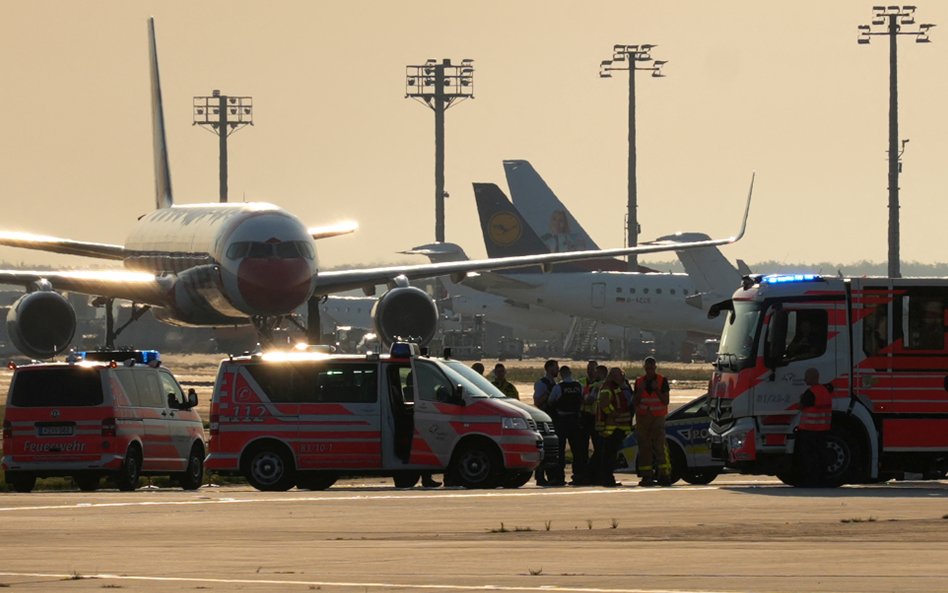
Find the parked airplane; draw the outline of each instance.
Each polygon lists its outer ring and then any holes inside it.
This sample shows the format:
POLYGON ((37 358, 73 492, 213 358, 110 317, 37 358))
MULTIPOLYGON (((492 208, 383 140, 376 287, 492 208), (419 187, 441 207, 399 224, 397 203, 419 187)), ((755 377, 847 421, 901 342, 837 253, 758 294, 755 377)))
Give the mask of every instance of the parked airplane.
POLYGON ((151 81, 153 137, 157 209, 141 217, 122 246, 10 232, 0 233, 0 245, 121 261, 126 270, 104 271, 0 271, 0 283, 23 285, 28 292, 14 303, 6 320, 13 345, 29 357, 46 358, 62 352, 71 344, 76 324, 74 311, 58 290, 130 300, 153 310, 157 318, 176 325, 228 326, 252 323, 264 335, 286 315, 308 302, 311 333, 318 311, 317 296, 358 288, 371 295, 379 283, 390 287, 378 300, 374 313, 380 336, 387 341, 396 336, 425 339, 434 334, 438 315, 434 302, 424 291, 408 285, 409 280, 446 275, 462 276, 470 272, 530 264, 546 266, 564 261, 730 243, 741 238, 744 225, 737 236, 688 246, 665 245, 598 251, 579 251, 522 257, 318 272, 314 240, 352 231, 352 227, 307 228, 297 217, 270 203, 234 203, 174 204, 168 158, 153 19, 148 20, 151 81))
MULTIPOLYGON (((684 331, 716 336, 720 331, 720 321, 709 320, 704 310, 687 302, 699 293, 689 274, 641 273, 606 271, 559 273, 538 275, 516 271, 505 271, 501 273, 482 273, 463 282, 469 286, 506 297, 516 302, 539 305, 572 315, 655 331, 684 331)), ((474 183, 474 192, 489 257, 506 257, 547 251, 547 247, 501 190, 494 184, 474 183)), ((714 264, 714 274, 720 273, 723 266, 731 265, 713 248, 694 261, 714 264)), ((663 238, 662 242, 676 242, 676 235, 663 238)), ((735 286, 738 279, 729 277, 725 279, 735 286)))

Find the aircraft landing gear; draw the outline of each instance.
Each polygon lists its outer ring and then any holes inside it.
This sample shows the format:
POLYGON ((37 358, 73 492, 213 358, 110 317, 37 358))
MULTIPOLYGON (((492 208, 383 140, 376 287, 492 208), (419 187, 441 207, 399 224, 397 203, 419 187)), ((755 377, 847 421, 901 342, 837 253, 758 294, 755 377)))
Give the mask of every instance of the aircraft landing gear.
POLYGON ((115 341, 119 334, 132 323, 138 320, 151 308, 150 305, 136 305, 133 301, 131 314, 129 320, 117 328, 115 328, 114 303, 115 297, 96 297, 91 304, 96 307, 101 306, 105 308, 106 318, 106 329, 105 350, 115 350, 115 341))

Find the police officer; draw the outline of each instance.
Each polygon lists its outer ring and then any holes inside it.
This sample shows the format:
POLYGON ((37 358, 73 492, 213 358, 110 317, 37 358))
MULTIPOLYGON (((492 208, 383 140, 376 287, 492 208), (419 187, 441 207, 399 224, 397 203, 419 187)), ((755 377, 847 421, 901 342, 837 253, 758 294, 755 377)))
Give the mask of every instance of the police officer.
POLYGON ((597 480, 600 485, 607 487, 612 487, 622 485, 615 480, 614 471, 618 452, 631 423, 631 414, 628 401, 622 392, 622 371, 617 367, 610 369, 607 377, 599 391, 597 406, 596 426, 600 439, 596 451, 596 456, 598 460, 598 475, 597 480))
POLYGON ((585 462, 584 458, 581 464, 577 465, 577 456, 581 447, 579 414, 583 401, 583 386, 573 378, 570 367, 563 365, 559 370, 561 381, 554 386, 547 403, 547 409, 553 420, 556 433, 560 443, 557 468, 549 485, 558 486, 565 485, 565 451, 567 442, 573 455, 573 481, 579 474, 579 470, 585 462))
POLYGON ((822 437, 831 429, 832 415, 832 386, 819 384, 819 370, 809 367, 805 372, 804 378, 808 388, 800 396, 800 418, 796 433, 796 458, 802 486, 820 486, 827 465, 825 454, 825 443, 822 437))
POLYGON ((668 410, 670 391, 667 379, 656 372, 657 365, 655 358, 650 356, 645 359, 644 364, 645 374, 637 378, 634 385, 633 404, 636 420, 636 432, 638 444, 638 463, 639 473, 642 477, 639 486, 654 486, 656 469, 658 470, 658 484, 670 485, 670 463, 666 453, 665 438, 665 420, 668 410))
MULTIPOLYGON (((546 361, 544 365, 544 376, 537 380, 534 386, 534 393, 533 395, 534 405, 541 410, 546 411, 549 397, 556 383, 556 379, 559 369, 558 361, 552 359, 546 361)), ((535 470, 535 479, 538 486, 547 486, 550 479, 542 465, 535 470)), ((562 443, 559 448, 562 449, 562 443)))

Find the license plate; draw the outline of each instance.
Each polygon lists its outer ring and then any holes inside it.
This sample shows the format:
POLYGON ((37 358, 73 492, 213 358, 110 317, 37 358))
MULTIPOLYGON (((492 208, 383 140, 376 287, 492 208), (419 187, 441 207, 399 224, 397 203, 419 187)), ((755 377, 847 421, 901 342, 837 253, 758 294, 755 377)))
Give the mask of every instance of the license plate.
POLYGON ((74 425, 52 425, 50 426, 39 426, 39 436, 72 436, 74 433, 74 425))

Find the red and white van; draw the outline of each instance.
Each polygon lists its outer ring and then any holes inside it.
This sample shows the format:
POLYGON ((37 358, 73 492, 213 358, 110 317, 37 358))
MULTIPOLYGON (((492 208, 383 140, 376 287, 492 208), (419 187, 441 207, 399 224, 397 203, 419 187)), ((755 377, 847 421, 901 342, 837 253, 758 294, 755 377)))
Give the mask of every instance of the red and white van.
POLYGON ((96 490, 103 476, 113 478, 120 490, 134 490, 138 485, 140 475, 171 475, 184 489, 198 489, 202 483, 206 441, 201 420, 195 410, 197 396, 191 389, 186 396, 170 371, 160 367, 155 350, 130 352, 88 353, 88 360, 73 356, 67 363, 43 363, 15 366, 8 394, 3 425, 3 456, 0 462, 7 482, 20 492, 31 492, 38 477, 71 476, 82 491, 96 490))
POLYGON ((310 352, 280 352, 230 358, 221 363, 211 403, 209 454, 205 467, 218 473, 241 474, 259 490, 286 490, 293 486, 321 490, 332 485, 340 474, 394 475, 397 485, 412 486, 421 472, 445 472, 446 483, 472 488, 489 488, 502 485, 521 485, 542 459, 543 441, 529 413, 499 398, 489 397, 474 383, 440 359, 419 356, 414 344, 396 343, 390 355, 333 355, 310 352))

